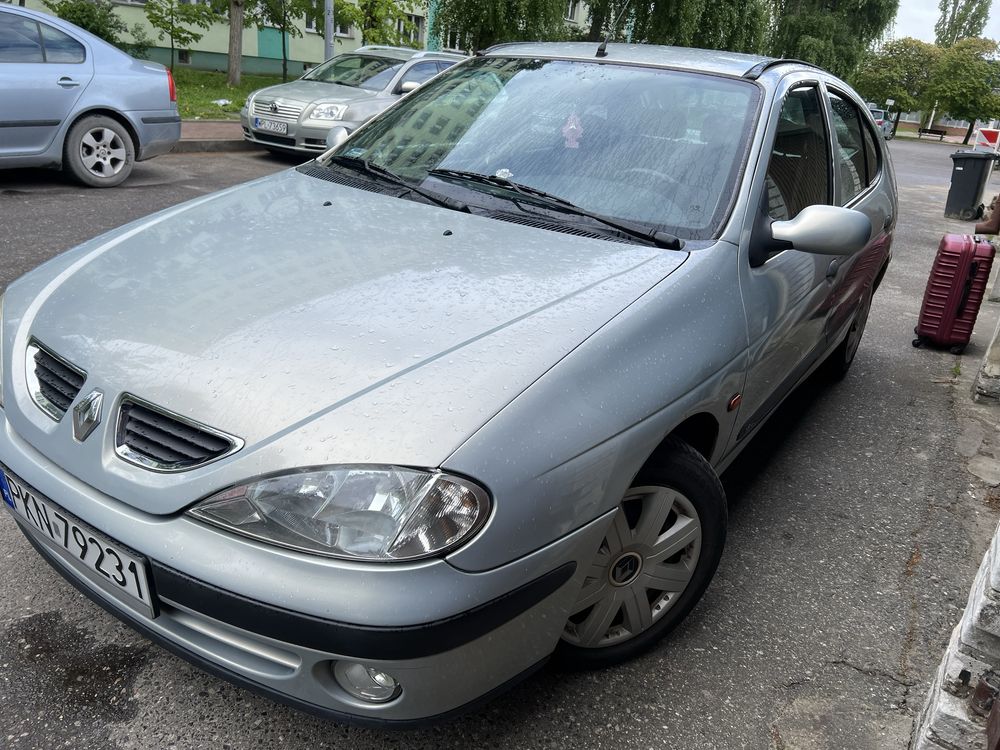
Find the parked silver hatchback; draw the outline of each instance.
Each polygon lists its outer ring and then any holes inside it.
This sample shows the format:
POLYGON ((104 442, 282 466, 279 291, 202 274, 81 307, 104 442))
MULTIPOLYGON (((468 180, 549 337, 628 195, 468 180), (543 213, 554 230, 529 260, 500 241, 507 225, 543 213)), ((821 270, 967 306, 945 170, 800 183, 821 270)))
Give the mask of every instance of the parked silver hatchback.
POLYGON ((815 370, 842 378, 856 356, 874 293, 889 263, 897 200, 891 163, 861 99, 842 81, 805 63, 678 48, 573 43, 501 45, 435 78, 321 157, 294 169, 177 206, 86 243, 21 278, 5 291, 1 328, 0 487, 9 512, 42 557, 87 595, 149 637, 215 674, 310 711, 345 721, 392 727, 448 717, 510 686, 555 656, 575 666, 608 666, 651 648, 689 614, 709 585, 726 541, 727 503, 718 477, 792 390, 815 370))
POLYGON ((169 152, 181 135, 174 84, 170 72, 158 63, 139 61, 79 27, 47 14, 18 7, 0 5, 0 168, 37 167, 63 168, 88 187, 112 187, 127 179, 136 162, 169 152))
POLYGON ((461 55, 368 44, 351 53, 338 55, 309 71, 298 80, 261 89, 249 96, 240 114, 245 139, 275 151, 295 151, 315 154, 325 150, 329 130, 342 127, 349 133, 437 74, 465 58, 461 55))

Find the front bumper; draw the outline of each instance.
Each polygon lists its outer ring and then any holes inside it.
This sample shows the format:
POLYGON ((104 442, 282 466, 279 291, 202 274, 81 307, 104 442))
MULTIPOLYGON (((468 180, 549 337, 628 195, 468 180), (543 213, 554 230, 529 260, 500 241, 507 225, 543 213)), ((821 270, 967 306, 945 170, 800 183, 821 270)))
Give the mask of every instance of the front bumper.
POLYGON ((0 411, 0 460, 23 481, 95 529, 149 559, 157 605, 155 619, 140 614, 65 560, 50 541, 15 516, 22 531, 50 564, 95 602, 170 650, 217 675, 297 707, 335 719, 360 724, 403 726, 447 717, 509 685, 544 661, 554 648, 590 558, 599 543, 610 516, 602 518, 516 562, 486 573, 463 573, 441 559, 415 565, 381 566, 344 564, 266 548, 212 530, 181 517, 152 518, 98 493, 65 473, 12 434, 0 411), (386 704, 369 704, 352 697, 333 679, 333 664, 343 660, 358 661, 394 675, 402 687, 400 696, 386 704), (202 549, 214 539, 219 548, 216 565, 210 571, 189 560, 184 551, 202 549), (282 572, 276 581, 291 597, 264 596, 258 578, 273 578, 275 566, 282 572), (398 616, 384 623, 362 622, 365 613, 385 606, 387 598, 398 616), (317 565, 326 567, 326 577, 312 576, 317 565), (325 616, 303 610, 325 607, 325 616), (143 528, 154 523, 155 535, 143 528), (444 586, 428 585, 435 578, 444 586), (410 602, 401 592, 412 591, 410 602))
POLYGON ((332 121, 322 127, 305 125, 300 122, 287 122, 287 134, 278 134, 254 128, 245 108, 241 113, 241 123, 245 140, 269 148, 303 153, 316 154, 327 150, 326 139, 329 130, 335 127, 344 127, 351 133, 363 123, 352 121, 332 121))

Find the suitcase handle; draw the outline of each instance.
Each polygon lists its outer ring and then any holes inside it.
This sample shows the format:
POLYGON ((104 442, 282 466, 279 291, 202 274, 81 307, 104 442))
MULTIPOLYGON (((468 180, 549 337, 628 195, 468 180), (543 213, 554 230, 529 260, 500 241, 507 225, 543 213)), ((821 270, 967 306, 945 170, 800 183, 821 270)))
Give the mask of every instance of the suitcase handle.
POLYGON ((961 317, 967 304, 971 291, 972 285, 979 268, 979 261, 974 260, 970 265, 968 277, 964 285, 962 294, 955 317, 961 317))

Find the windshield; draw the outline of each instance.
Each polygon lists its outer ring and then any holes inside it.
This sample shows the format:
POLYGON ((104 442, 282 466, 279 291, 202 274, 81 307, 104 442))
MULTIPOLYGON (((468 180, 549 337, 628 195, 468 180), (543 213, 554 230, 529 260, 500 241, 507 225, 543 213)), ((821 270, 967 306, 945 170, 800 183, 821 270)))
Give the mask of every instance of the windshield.
POLYGON ((339 55, 318 66, 303 76, 303 80, 314 80, 329 83, 333 83, 376 91, 385 88, 403 64, 401 60, 365 55, 339 55))
POLYGON ((641 223, 692 239, 711 238, 728 211, 743 163, 759 96, 756 85, 735 79, 660 69, 577 61, 484 57, 459 66, 424 86, 357 134, 338 151, 341 155, 369 161, 415 183, 432 181, 435 191, 464 191, 461 200, 470 200, 468 190, 499 193, 503 188, 455 180, 431 170, 454 170, 489 175, 547 192, 602 215, 641 223))

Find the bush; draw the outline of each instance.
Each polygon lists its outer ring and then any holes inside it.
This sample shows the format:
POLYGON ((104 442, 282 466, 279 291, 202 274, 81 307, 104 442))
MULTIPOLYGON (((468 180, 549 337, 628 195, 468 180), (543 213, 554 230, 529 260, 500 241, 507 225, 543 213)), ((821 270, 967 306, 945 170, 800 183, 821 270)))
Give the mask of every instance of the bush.
POLYGON ((60 18, 78 26, 136 57, 145 57, 153 41, 146 33, 140 24, 136 24, 132 29, 115 13, 114 6, 110 0, 44 0, 45 6, 60 18), (130 34, 135 41, 130 43, 123 40, 125 34, 130 34))

